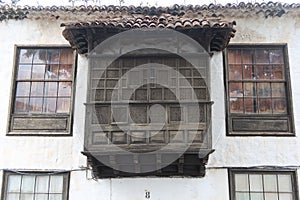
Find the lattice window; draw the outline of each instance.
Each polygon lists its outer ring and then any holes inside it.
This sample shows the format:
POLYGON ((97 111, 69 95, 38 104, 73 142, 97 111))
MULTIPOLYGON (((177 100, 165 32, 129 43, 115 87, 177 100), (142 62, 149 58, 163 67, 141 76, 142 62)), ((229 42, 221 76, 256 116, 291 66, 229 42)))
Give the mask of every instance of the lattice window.
POLYGON ((297 200, 297 195, 296 193, 297 189, 296 183, 295 176, 294 172, 286 171, 258 171, 244 170, 246 171, 238 170, 233 170, 230 177, 231 187, 231 200, 297 200))
POLYGON ((64 174, 49 175, 45 173, 16 173, 8 172, 5 173, 4 192, 4 200, 20 200, 24 199, 29 200, 67 200, 69 174, 64 173, 64 174))
MULTIPOLYGON (((291 102, 289 88, 289 76, 288 67, 286 63, 286 59, 285 48, 281 46, 230 46, 227 51, 227 84, 228 103, 229 131, 267 131, 288 132, 292 132, 291 102), (269 120, 256 127, 252 127, 251 122, 234 120, 239 117, 243 117, 250 116, 262 119, 264 118, 269 120), (287 117, 282 119, 277 123, 272 125, 271 120, 277 117, 287 117), (272 127, 276 127, 276 129, 273 128, 269 129, 269 123, 272 127), (266 129, 262 129, 264 125, 266 129)), ((254 120, 252 124, 257 124, 254 120)))
MULTIPOLYGON (((58 124, 63 125, 60 127, 48 127, 48 125, 39 127, 43 120, 48 116, 58 119, 57 116, 69 116, 71 111, 71 107, 74 68, 73 64, 74 56, 72 48, 51 47, 47 48, 31 48, 17 48, 17 55, 15 75, 15 87, 12 113, 11 128, 12 131, 25 130, 67 130, 68 126, 62 127, 66 121, 59 123, 57 119, 58 124)), ((47 121, 50 123, 54 123, 54 121, 47 121)))
POLYGON ((104 55, 91 61, 88 114, 91 113, 91 122, 86 131, 92 135, 86 140, 92 145, 100 146, 112 144, 126 145, 135 144, 158 144, 163 145, 169 143, 183 143, 193 142, 191 138, 195 138, 194 143, 204 143, 201 147, 205 148, 208 144, 209 136, 205 137, 210 117, 210 98, 209 94, 208 61, 207 57, 202 58, 198 55, 191 58, 195 66, 181 57, 168 54, 134 55, 136 56, 127 55, 120 57, 109 65, 104 55), (180 125, 182 130, 177 130, 180 125))

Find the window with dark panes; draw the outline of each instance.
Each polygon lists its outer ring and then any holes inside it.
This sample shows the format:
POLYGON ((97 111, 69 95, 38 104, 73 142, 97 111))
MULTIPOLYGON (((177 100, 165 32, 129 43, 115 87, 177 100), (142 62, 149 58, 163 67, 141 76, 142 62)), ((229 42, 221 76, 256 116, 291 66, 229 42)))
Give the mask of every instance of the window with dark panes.
POLYGON ((69 173, 57 174, 51 174, 51 175, 44 173, 22 173, 6 172, 4 178, 4 191, 3 196, 4 194, 3 200, 18 200, 22 199, 27 200, 67 200, 68 195, 69 173))
POLYGON ((230 170, 230 178, 231 196, 231 200, 258 200, 297 200, 297 189, 295 175, 294 171, 266 171, 234 170, 230 170))
POLYGON ((229 131, 254 132, 260 131, 263 132, 293 132, 292 124, 291 105, 289 82, 289 74, 286 59, 286 46, 230 46, 227 50, 227 74, 226 72, 227 83, 228 125, 229 131))
MULTIPOLYGON (((173 135, 177 135, 176 127, 181 123, 189 124, 198 123, 205 124, 208 120, 209 105, 208 101, 209 97, 206 82, 207 77, 206 64, 199 63, 201 73, 189 63, 183 59, 168 55, 164 58, 152 55, 131 57, 129 56, 124 56, 113 62, 106 70, 101 68, 96 64, 92 66, 91 72, 90 93, 91 109, 95 109, 95 115, 92 116, 91 127, 101 125, 102 130, 110 130, 102 134, 109 134, 113 143, 125 144, 138 143, 148 144, 157 143, 165 143, 172 141, 173 135), (146 68, 142 70, 132 70, 135 66, 143 64, 149 64, 151 61, 173 67, 174 71, 155 68, 146 68), (117 124, 123 127, 133 124, 144 125, 144 129, 131 127, 128 132, 129 138, 126 133, 120 131, 117 124), (152 124, 168 124, 155 136, 157 127, 152 124), (149 74, 150 84, 146 75, 144 80, 135 77, 143 77, 143 74, 149 74), (148 140, 139 138, 147 134, 151 136, 148 140), (126 99, 130 99, 130 106, 123 105, 126 99), (112 93, 115 87, 121 89, 114 94, 112 93), (164 80, 169 87, 169 88, 162 86, 164 80), (133 87, 137 85, 141 85, 135 91, 133 87), (178 101, 185 102, 181 106, 178 101), (160 103, 158 107, 154 106, 156 103, 160 103), (199 104, 192 103, 199 100, 199 104), (190 85, 194 88, 192 92, 190 85), (159 111, 164 109, 164 113, 159 111), (153 141, 151 130, 153 133, 153 141), (115 103, 110 104, 111 101, 115 103)), ((191 130, 187 135, 196 135, 198 139, 203 137, 204 130, 191 130)), ((96 143, 97 140, 105 140, 97 143, 102 145, 109 142, 103 137, 93 137, 96 139, 90 141, 96 143)), ((173 141, 176 142, 186 142, 183 132, 182 141, 173 141)), ((199 139, 194 141, 201 143, 203 141, 199 139)), ((97 128, 90 128, 93 130, 97 128)))
POLYGON ((108 177, 120 177, 153 175, 164 176, 178 175, 197 176, 204 176, 203 172, 205 160, 211 151, 211 134, 210 130, 211 116, 211 104, 209 92, 209 57, 205 54, 181 54, 188 57, 188 60, 181 56, 160 50, 147 49, 143 52, 139 50, 125 54, 110 62, 111 56, 110 51, 107 55, 102 53, 90 54, 89 77, 85 130, 85 153, 92 161, 91 166, 96 169, 94 173, 97 178, 108 177), (177 153, 181 147, 186 147, 184 156, 177 153), (161 170, 152 170, 151 167, 162 166, 161 170), (97 155, 89 153, 97 151, 97 155), (198 152, 204 152, 200 157, 198 152), (136 157, 130 154, 135 153, 136 157), (122 151, 126 149, 127 153, 122 151))
POLYGON ((27 130, 41 130, 64 131, 68 129, 69 120, 68 117, 70 114, 71 108, 73 80, 73 61, 74 59, 73 50, 70 48, 55 47, 51 48, 28 48, 17 48, 17 55, 15 75, 15 88, 10 131, 27 130))

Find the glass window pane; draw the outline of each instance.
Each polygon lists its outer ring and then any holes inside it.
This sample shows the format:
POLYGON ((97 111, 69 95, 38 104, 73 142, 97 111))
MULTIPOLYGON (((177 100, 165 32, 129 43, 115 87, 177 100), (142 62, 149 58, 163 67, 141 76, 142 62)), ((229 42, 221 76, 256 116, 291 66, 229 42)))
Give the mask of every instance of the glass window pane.
POLYGON ((60 82, 59 85, 58 96, 71 96, 71 91, 72 83, 70 82, 60 82))
POLYGON ((285 84, 283 83, 273 83, 271 84, 272 90, 272 97, 284 97, 286 96, 285 89, 285 84))
POLYGON ((286 99, 273 99, 273 113, 287 113, 287 110, 286 99))
POLYGON ((113 94, 115 95, 113 96, 112 94, 113 90, 111 89, 107 90, 109 89, 106 89, 106 93, 105 98, 106 101, 117 100, 118 98, 117 94, 118 96, 117 92, 113 94))
POLYGON ((31 176, 27 175, 29 176, 25 175, 27 176, 24 175, 22 181, 21 192, 24 193, 34 193, 35 177, 36 176, 31 176))
POLYGON ((19 82, 18 81, 17 86, 16 96, 29 96, 30 90, 30 82, 19 82))
POLYGON ((256 96, 256 92, 255 94, 256 89, 256 85, 255 83, 251 83, 247 82, 245 83, 244 84, 244 95, 249 97, 256 96))
POLYGON ((33 65, 32 68, 32 79, 44 79, 45 69, 45 65, 33 65))
POLYGON ((242 60, 244 64, 252 64, 253 62, 253 50, 248 50, 244 49, 246 50, 242 50, 242 59, 244 60, 242 60))
MULTIPOLYGON (((170 107, 170 111, 169 118, 171 122, 175 122, 176 120, 176 122, 183 121, 183 115, 182 111, 180 107, 170 107)), ((188 118, 190 118, 189 116, 188 114, 188 118)), ((161 122, 165 122, 163 121, 165 120, 161 121, 161 122)), ((193 119, 190 120, 193 121, 193 119)), ((150 110, 151 112, 151 109, 150 110)), ((188 121, 189 123, 189 120, 188 121)))
POLYGON ((46 64, 47 56, 46 56, 47 54, 46 49, 37 49, 39 50, 35 50, 34 49, 35 53, 33 56, 33 63, 38 64, 46 64))
MULTIPOLYGON (((206 73, 204 72, 206 72, 206 68, 197 68, 199 69, 194 69, 193 72, 193 77, 199 77, 204 78, 206 77, 206 73)), ((177 76, 176 75, 175 71, 174 73, 175 70, 171 72, 170 71, 171 77, 177 76)))
POLYGON ((35 198, 34 200, 48 200, 48 194, 37 194, 36 193, 35 198))
POLYGON ((230 80, 228 89, 230 100, 230 110, 234 113, 246 113, 269 114, 279 113, 283 114, 287 114, 286 89, 286 82, 282 82, 285 80, 285 70, 283 54, 283 50, 279 48, 272 49, 266 48, 264 49, 260 47, 247 48, 236 48, 228 49, 228 80, 230 80), (235 81, 234 83, 232 80, 242 80, 239 82, 235 81), (261 80, 270 80, 270 82, 263 81, 261 80), (280 80, 277 82, 272 82, 275 80, 280 80), (240 83, 244 86, 241 88, 240 83), (242 74, 238 73, 242 70, 242 74))
POLYGON ((236 191, 249 191, 248 176, 248 174, 235 174, 235 187, 236 191))
MULTIPOLYGON (((176 117, 178 121, 184 121, 184 112, 187 111, 187 122, 193 123, 204 122, 205 120, 203 116, 204 116, 204 110, 202 106, 196 105, 189 105, 185 111, 182 107, 170 107, 170 112, 169 116, 170 120, 175 121, 176 119, 176 117), (177 116, 174 116, 175 115, 177 116), (175 120, 174 119, 175 117, 175 120)), ((163 112, 162 110, 159 112, 163 112)), ((151 111, 151 108, 150 109, 151 111)))
POLYGON ((283 54, 283 50, 281 49, 277 49, 279 50, 270 50, 270 62, 273 63, 277 63, 275 64, 280 63, 284 63, 283 54))
POLYGON ((72 64, 73 62, 73 50, 71 49, 63 49, 61 50, 60 59, 60 64, 72 64))
POLYGON ((243 98, 241 98, 231 97, 230 100, 230 112, 235 113, 243 113, 244 111, 243 98))
POLYGON ((251 200, 264 200, 264 196, 263 193, 250 193, 250 196, 251 200))
POLYGON ((285 79, 284 74, 284 66, 282 65, 274 65, 273 68, 273 77, 271 78, 276 79, 285 79))
POLYGON ((272 113, 272 103, 271 99, 267 98, 263 99, 259 99, 259 112, 262 113, 266 113, 264 114, 271 113, 272 113))
POLYGON ((104 88, 105 84, 105 83, 104 79, 99 79, 101 80, 97 79, 93 79, 91 83, 91 87, 94 88, 104 88))
POLYGON ((193 78, 193 86, 199 87, 200 86, 206 86, 206 84, 205 79, 199 78, 193 78))
MULTIPOLYGON (((179 68, 180 77, 182 76, 187 77, 191 77, 192 74, 191 69, 181 68, 179 68)), ((163 71, 160 71, 161 70, 157 71, 157 78, 161 72, 163 73, 163 71)), ((169 80, 168 79, 168 75, 167 73, 165 78, 161 77, 163 79, 169 80)), ((155 75, 152 77, 156 77, 155 75)))
POLYGON ((268 65, 260 66, 259 65, 255 67, 255 78, 259 80, 267 80, 272 78, 273 76, 272 71, 272 67, 268 65))
POLYGON ((49 200, 62 200, 63 198, 62 199, 63 195, 61 194, 49 194, 49 200))
POLYGON ((14 194, 7 194, 7 196, 6 200, 19 200, 19 195, 21 194, 17 194, 13 193, 14 194))
POLYGON ((68 113, 70 109, 70 98, 58 98, 57 101, 57 112, 60 113, 68 113))
POLYGON ((59 175, 54 175, 56 176, 51 176, 50 179, 50 186, 49 193, 62 193, 63 191, 63 176, 59 175))
POLYGON ((278 200, 278 194, 276 193, 265 193, 265 200, 278 200))
POLYGON ((60 50, 56 49, 48 49, 47 52, 47 59, 48 59, 47 63, 52 64, 59 64, 59 62, 60 50))
POLYGON ((244 64, 243 67, 243 79, 253 79, 254 77, 254 66, 253 68, 252 64, 244 64))
POLYGON ((254 98, 245 98, 244 100, 245 106, 244 104, 245 110, 245 112, 248 113, 257 113, 258 109, 257 111, 257 100, 254 98))
MULTIPOLYGON (((176 88, 165 88, 164 91, 164 100, 176 100, 176 88)), ((138 100, 140 99, 141 100, 147 100, 147 90, 136 90, 137 95, 135 96, 139 98, 135 98, 138 100)))
MULTIPOLYGON (((122 123, 123 121, 123 123, 128 121, 128 112, 127 107, 115 105, 112 108, 112 113, 113 121, 116 122, 122 123)), ((107 112, 106 114, 108 114, 107 112)))
POLYGON ((229 87, 230 97, 243 97, 243 92, 242 83, 229 83, 229 87))
POLYGON ((293 200, 293 196, 292 193, 279 193, 279 200, 293 200))
POLYGON ((31 77, 31 65, 19 65, 18 68, 18 74, 17 79, 30 79, 31 77))
POLYGON ((290 192, 294 191, 292 189, 292 182, 291 175, 278 175, 278 187, 279 187, 278 191, 281 192, 290 192))
POLYGON ((251 174, 249 175, 250 183, 250 191, 263 191, 262 176, 263 175, 255 175, 251 174))
POLYGON ((257 90, 258 96, 263 97, 271 97, 271 84, 269 83, 258 83, 257 86, 257 90))
POLYGON ((46 64, 47 58, 47 50, 45 49, 37 49, 39 50, 34 50, 35 53, 33 55, 33 63, 36 64, 41 63, 46 64))
POLYGON ((37 176, 36 179, 36 193, 48 193, 49 177, 50 176, 37 176))
POLYGON ((23 176, 20 175, 9 175, 8 178, 8 185, 7 192, 20 192, 21 181, 21 177, 23 176))
POLYGON ((244 193, 246 192, 236 192, 236 200, 250 200, 249 197, 249 193, 248 192, 244 193))
POLYGON ((30 96, 34 96, 38 97, 36 96, 42 97, 43 95, 44 86, 44 82, 32 82, 31 87, 31 91, 30 96))
POLYGON ((34 200, 34 194, 21 194, 20 196, 20 200, 34 200))
POLYGON ((53 65, 48 65, 46 69, 45 78, 46 79, 56 79, 58 78, 59 70, 59 65, 51 64, 53 65))
POLYGON ((28 110, 28 108, 29 98, 16 98, 14 106, 14 111, 15 113, 22 112, 27 112, 28 110))
POLYGON ((242 72, 243 74, 242 66, 240 65, 230 65, 229 68, 229 79, 232 80, 241 80, 242 78, 242 72))
POLYGON ((34 54, 35 54, 36 50, 32 49, 21 49, 20 51, 20 55, 19 62, 22 63, 32 63, 32 59, 34 54))
POLYGON ((145 106, 131 106, 129 110, 129 116, 132 118, 129 118, 131 123, 136 123, 138 124, 143 123, 147 123, 148 114, 147 111, 147 107, 145 106))
MULTIPOLYGON (((99 101, 104 101, 105 94, 105 90, 103 89, 96 89, 95 91, 94 89, 92 96, 92 100, 99 101)), ((126 92, 126 90, 121 91, 124 92, 123 94, 124 96, 124 93, 127 94, 129 94, 127 93, 131 94, 130 92, 126 92)), ((122 97, 125 99, 128 99, 127 96, 122 97)), ((130 99, 130 96, 129 97, 130 99)))
MULTIPOLYGON (((72 89, 73 65, 73 49, 47 48, 43 49, 20 49, 19 64, 16 74, 16 80, 15 91, 14 113, 37 112, 55 113, 57 109, 57 96, 60 96, 58 112, 69 112, 72 89), (61 82, 58 80, 66 80, 65 82, 61 82), (43 81, 46 79, 52 81, 43 81), (29 82, 21 82, 27 80, 29 82)), ((109 90, 104 94, 109 94, 109 90)))
POLYGON ((267 192, 276 192, 277 190, 277 184, 276 175, 263 175, 264 183, 264 190, 267 192))
MULTIPOLYGON (((192 98, 192 89, 188 88, 180 88, 179 93, 180 91, 180 100, 187 100, 192 98)), ((207 91, 203 90, 199 90, 195 89, 194 91, 198 98, 198 99, 202 99, 205 98, 205 92, 207 91)), ((155 94, 157 99, 154 100, 158 100, 159 97, 161 100, 162 98, 162 90, 158 89, 154 89, 153 91, 156 91, 155 94), (160 92, 156 93, 157 91, 159 91, 160 92)), ((153 93, 151 95, 151 99, 155 99, 153 98, 154 95, 152 95, 153 93)))
POLYGON ((73 74, 72 70, 72 68, 73 70, 72 65, 60 65, 59 74, 59 79, 63 80, 67 79, 65 80, 69 80, 72 79, 72 72, 73 74))
POLYGON ((43 109, 44 112, 49 113, 55 113, 56 109, 56 103, 57 99, 55 98, 44 98, 43 109))
POLYGON ((43 98, 30 98, 29 109, 30 112, 42 112, 42 108, 43 98))
POLYGON ((44 96, 49 96, 56 97, 57 95, 57 91, 58 83, 56 82, 45 82, 45 87, 44 96))
POLYGON ((242 63, 242 59, 241 50, 228 50, 228 63, 233 64, 240 64, 242 63))
POLYGON ((107 124, 111 123, 111 111, 110 107, 106 106, 95 106, 95 115, 93 117, 93 121, 92 123, 96 124, 100 123, 101 124, 107 124))
MULTIPOLYGON (((133 77, 131 78, 136 80, 131 80, 133 85, 140 83, 141 81, 140 79, 136 79, 138 78, 136 77, 142 73, 139 71, 134 71, 132 70, 127 73, 129 73, 129 77, 133 77)), ((119 70, 117 69, 112 69, 108 68, 106 71, 107 78, 119 78, 119 70)))
POLYGON ((263 64, 268 64, 269 62, 269 51, 264 49, 256 49, 255 53, 256 63, 263 64))

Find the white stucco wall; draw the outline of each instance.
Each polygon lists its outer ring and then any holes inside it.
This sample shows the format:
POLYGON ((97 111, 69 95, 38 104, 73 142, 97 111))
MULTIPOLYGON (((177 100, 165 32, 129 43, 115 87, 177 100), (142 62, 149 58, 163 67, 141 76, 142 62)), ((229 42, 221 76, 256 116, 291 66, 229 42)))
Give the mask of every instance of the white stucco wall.
MULTIPOLYGON (((285 16, 266 19, 262 17, 258 18, 237 19, 237 33, 230 43, 287 43, 288 47, 295 123, 297 137, 226 137, 225 126, 225 114, 223 68, 222 53, 215 53, 212 59, 211 72, 212 85, 211 95, 214 102, 212 122, 213 126, 213 147, 215 151, 210 157, 206 176, 202 178, 135 178, 91 180, 89 174, 86 178, 85 171, 71 172, 69 200, 81 200, 87 198, 93 200, 136 200, 145 199, 145 191, 149 191, 152 200, 186 199, 197 200, 224 200, 229 199, 228 178, 227 170, 221 167, 243 167, 264 165, 281 166, 293 165, 300 166, 300 141, 298 134, 300 127, 300 106, 298 102, 300 98, 300 55, 300 19, 296 20, 294 16, 285 16)), ((6 136, 10 100, 13 66, 15 45, 64 45, 68 44, 61 34, 63 29, 59 27, 60 21, 30 20, 26 19, 21 21, 10 20, 6 22, 0 22, 0 43, 3 51, 0 55, 0 80, 2 84, 0 92, 1 101, 0 108, 0 148, 0 181, 3 169, 30 170, 71 170, 86 166, 86 158, 80 153, 83 149, 85 108, 83 104, 86 100, 87 59, 83 56, 78 57, 73 133, 73 137, 28 137, 6 136)))

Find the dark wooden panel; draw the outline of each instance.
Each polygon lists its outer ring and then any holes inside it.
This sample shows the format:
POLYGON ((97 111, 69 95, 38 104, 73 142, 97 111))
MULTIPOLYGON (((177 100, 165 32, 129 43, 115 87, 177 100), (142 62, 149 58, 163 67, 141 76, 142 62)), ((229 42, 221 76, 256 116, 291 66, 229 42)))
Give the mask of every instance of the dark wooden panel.
POLYGON ((250 119, 252 118, 244 119, 234 119, 236 118, 232 119, 232 127, 233 131, 269 131, 282 132, 286 132, 289 130, 288 121, 287 119, 250 119))
POLYGON ((114 144, 126 144, 127 142, 127 134, 125 132, 117 131, 115 132, 111 132, 111 142, 114 144))
POLYGON ((96 145, 107 144, 108 142, 108 138, 107 133, 103 132, 95 132, 97 133, 93 133, 92 142, 92 143, 96 145))
POLYGON ((209 71, 207 58, 197 58, 193 56, 197 69, 184 59, 171 55, 171 57, 159 56, 152 57, 146 54, 141 58, 137 56, 120 58, 114 62, 120 62, 119 65, 109 66, 102 76, 94 76, 100 72, 97 66, 90 66, 90 82, 88 95, 85 136, 85 151, 89 154, 88 159, 97 178, 156 175, 161 176, 170 176, 175 175, 204 177, 206 157, 211 151, 211 132, 210 128, 211 118, 211 105, 207 83, 209 71), (141 63, 163 63, 174 69, 170 72, 162 69, 154 70, 150 68, 141 72, 135 71, 125 74, 141 63), (118 96, 110 102, 111 91, 114 86, 119 86, 118 96), (160 169, 153 172, 148 172, 152 169, 160 169), (134 92, 133 86, 139 86, 134 92), (186 152, 183 156, 177 152, 186 152), (137 77, 143 77, 142 82, 137 77), (116 80, 121 80, 117 84, 116 80), (160 151, 160 155, 155 154, 160 151))
POLYGON ((83 152, 83 154, 87 156, 88 162, 92 167, 93 173, 96 178, 103 178, 126 177, 131 177, 154 176, 188 176, 203 177, 205 174, 205 166, 207 162, 209 155, 212 151, 210 151, 206 153, 205 152, 204 157, 199 157, 199 153, 189 154, 191 153, 179 154, 175 153, 153 154, 139 154, 135 155, 131 154, 122 154, 108 155, 104 153, 102 154, 92 154, 89 152, 83 152))
POLYGON ((165 136, 166 132, 166 131, 161 130, 159 131, 150 131, 150 136, 149 140, 150 139, 149 143, 165 143, 166 141, 166 134, 165 136))
POLYGON ((66 131, 68 128, 68 119, 67 117, 53 118, 32 117, 13 117, 12 120, 12 131, 27 130, 39 130, 44 131, 42 130, 53 131, 66 131))

